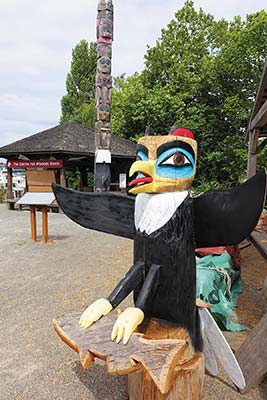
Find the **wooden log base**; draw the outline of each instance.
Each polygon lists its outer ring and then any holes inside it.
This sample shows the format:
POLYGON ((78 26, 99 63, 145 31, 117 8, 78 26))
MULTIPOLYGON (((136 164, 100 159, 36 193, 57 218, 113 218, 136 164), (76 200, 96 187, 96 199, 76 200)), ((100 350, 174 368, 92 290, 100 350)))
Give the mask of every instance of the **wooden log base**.
POLYGON ((185 364, 175 368, 175 372, 173 376, 173 384, 169 392, 166 394, 161 393, 159 389, 154 384, 148 373, 144 370, 136 372, 128 376, 128 386, 129 400, 202 400, 204 369, 204 358, 203 354, 197 354, 192 360, 185 364))
MULTIPOLYGON (((95 357, 106 361, 108 373, 122 375, 127 375, 139 371, 147 377, 146 379, 151 381, 151 385, 157 386, 153 391, 165 394, 169 392, 174 382, 176 390, 184 385, 192 384, 200 386, 193 390, 202 392, 202 385, 198 381, 203 381, 204 373, 204 364, 202 360, 202 354, 195 359, 193 350, 187 332, 183 329, 171 324, 158 320, 154 319, 146 321, 141 325, 139 333, 134 333, 127 344, 117 343, 110 340, 112 329, 117 317, 116 311, 112 311, 108 316, 102 318, 86 330, 80 327, 78 323, 81 313, 70 314, 57 318, 53 320, 54 328, 62 340, 78 353, 83 368, 89 367, 94 361, 95 357), (181 378, 185 379, 185 383, 176 381, 181 378), (191 374, 190 370, 195 370, 190 378, 191 374), (182 366, 178 369, 177 373, 177 365, 182 366), (191 366, 191 359, 193 363, 191 366)), ((141 398, 152 400, 152 398, 146 397, 141 398)), ((202 397, 191 397, 197 400, 202 397)))

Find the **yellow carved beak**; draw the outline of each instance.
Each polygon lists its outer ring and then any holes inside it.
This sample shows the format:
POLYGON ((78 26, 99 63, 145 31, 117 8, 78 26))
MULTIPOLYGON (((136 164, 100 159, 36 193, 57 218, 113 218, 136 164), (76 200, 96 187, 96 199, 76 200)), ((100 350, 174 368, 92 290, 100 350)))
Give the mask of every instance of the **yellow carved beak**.
POLYGON ((137 194, 139 193, 146 192, 148 193, 153 191, 153 183, 155 175, 155 162, 149 161, 137 161, 132 164, 129 173, 130 178, 134 173, 138 173, 138 175, 136 179, 132 180, 129 184, 129 186, 134 186, 129 192, 133 194, 137 194))

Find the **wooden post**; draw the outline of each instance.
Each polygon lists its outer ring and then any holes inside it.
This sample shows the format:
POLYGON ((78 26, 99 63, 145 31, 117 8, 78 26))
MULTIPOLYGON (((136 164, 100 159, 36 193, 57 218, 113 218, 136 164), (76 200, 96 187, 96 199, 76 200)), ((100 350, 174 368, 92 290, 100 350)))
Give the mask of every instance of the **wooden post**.
POLYGON ((80 174, 80 191, 83 191, 84 187, 88 186, 87 185, 87 169, 85 167, 81 167, 79 168, 80 174))
POLYGON ((36 242, 37 241, 37 237, 36 220, 36 210, 34 206, 30 206, 30 212, 31 230, 31 237, 32 241, 36 242))
POLYGON ((7 168, 7 195, 6 197, 8 202, 8 206, 10 210, 14 210, 14 195, 13 190, 12 173, 12 168, 7 168))
POLYGON ((9 199, 13 198, 12 181, 12 168, 7 168, 7 195, 9 199))
POLYGON ((47 208, 48 207, 44 206, 42 208, 42 242, 47 243, 48 239, 48 217, 47 208))
POLYGON ((247 173, 247 177, 249 178, 255 175, 256 173, 257 153, 258 134, 259 134, 258 130, 254 129, 254 130, 250 132, 249 137, 249 149, 248 154, 247 173))
POLYGON ((65 167, 63 166, 60 170, 60 185, 64 187, 66 187, 66 182, 65 171, 65 167))

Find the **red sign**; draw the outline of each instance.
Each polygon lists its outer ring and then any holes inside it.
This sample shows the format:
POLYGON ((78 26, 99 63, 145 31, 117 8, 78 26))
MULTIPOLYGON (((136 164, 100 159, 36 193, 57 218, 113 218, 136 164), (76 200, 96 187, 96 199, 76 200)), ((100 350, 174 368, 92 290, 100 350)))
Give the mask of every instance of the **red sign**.
POLYGON ((57 169, 63 167, 63 160, 10 160, 6 162, 6 167, 15 169, 22 168, 26 169, 43 168, 57 169))

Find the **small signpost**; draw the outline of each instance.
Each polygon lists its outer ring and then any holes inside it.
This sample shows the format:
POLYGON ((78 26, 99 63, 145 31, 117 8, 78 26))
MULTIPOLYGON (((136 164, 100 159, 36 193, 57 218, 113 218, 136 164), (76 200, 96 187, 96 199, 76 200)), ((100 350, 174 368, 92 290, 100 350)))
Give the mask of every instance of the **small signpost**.
POLYGON ((30 206, 30 211, 31 233, 31 237, 34 242, 38 241, 37 240, 37 233, 36 212, 36 208, 41 207, 42 209, 42 242, 47 243, 48 239, 48 211, 47 207, 53 204, 55 197, 53 193, 39 193, 27 192, 16 204, 22 205, 26 205, 30 206))

